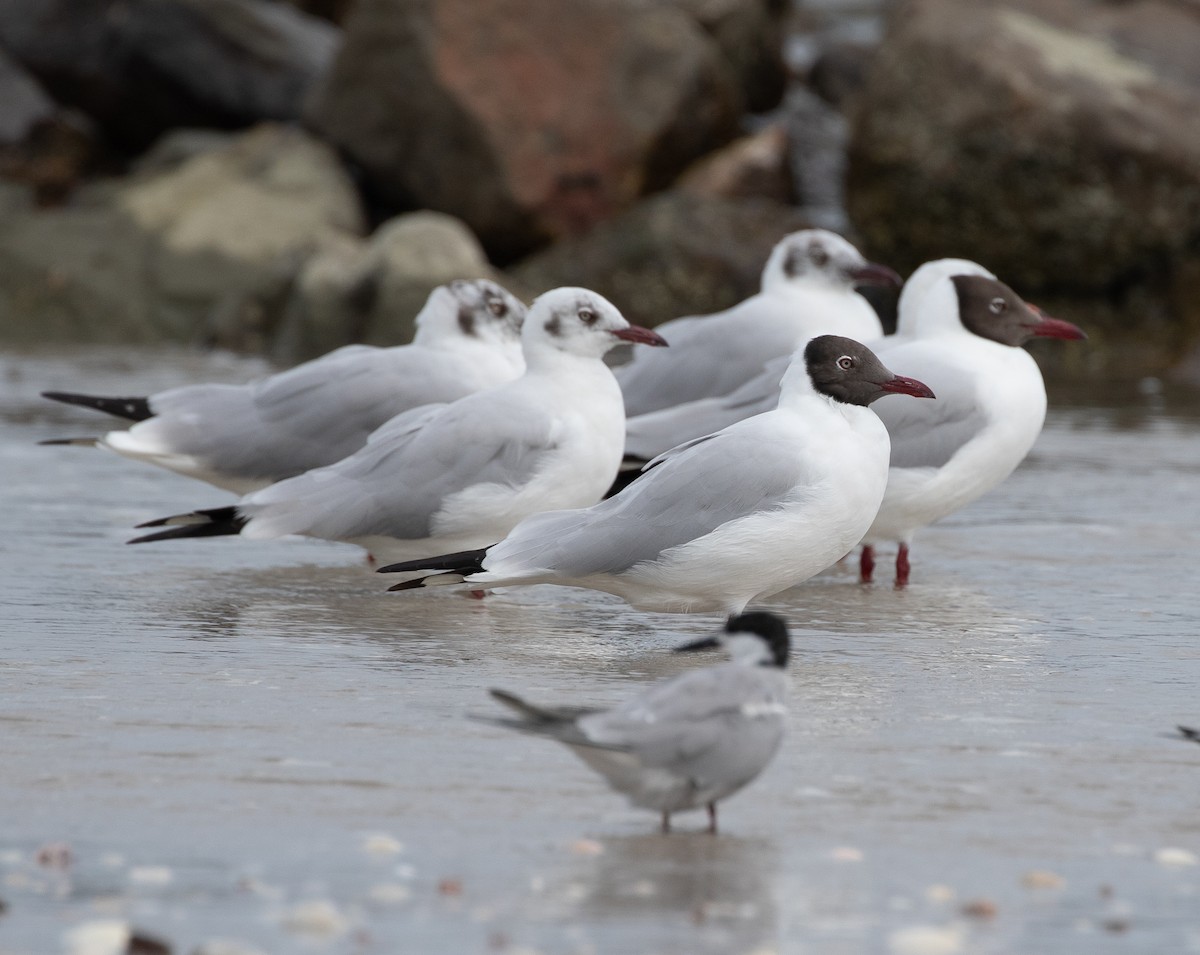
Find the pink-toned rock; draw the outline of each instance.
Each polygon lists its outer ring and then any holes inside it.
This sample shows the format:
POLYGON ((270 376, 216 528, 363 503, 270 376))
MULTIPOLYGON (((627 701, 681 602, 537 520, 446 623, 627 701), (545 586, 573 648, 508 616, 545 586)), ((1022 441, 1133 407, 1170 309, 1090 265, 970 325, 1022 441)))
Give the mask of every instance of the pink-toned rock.
POLYGON ((310 102, 309 122, 358 161, 374 188, 390 203, 431 208, 458 216, 474 230, 495 257, 512 258, 551 239, 581 232, 617 213, 645 193, 664 187, 686 164, 735 135, 739 97, 728 68, 713 43, 689 15, 667 5, 588 0, 362 0, 346 24, 346 39, 331 71, 310 102))

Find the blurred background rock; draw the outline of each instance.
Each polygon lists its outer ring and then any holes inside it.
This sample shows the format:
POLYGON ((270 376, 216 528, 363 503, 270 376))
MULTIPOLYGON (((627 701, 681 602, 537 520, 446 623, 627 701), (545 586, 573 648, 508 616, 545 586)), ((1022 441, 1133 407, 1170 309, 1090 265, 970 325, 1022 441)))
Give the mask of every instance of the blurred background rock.
POLYGON ((0 0, 0 342, 172 341, 262 353, 285 365, 351 341, 404 342, 427 290, 453 277, 495 276, 526 298, 560 283, 596 287, 640 324, 726 307, 754 291, 769 248, 787 231, 815 224, 845 233, 870 256, 906 272, 931 257, 975 258, 1045 309, 1086 327, 1090 347, 1039 351, 1054 376, 1098 381, 1160 376, 1200 386, 1200 3, 1181 0, 322 0, 0 0))

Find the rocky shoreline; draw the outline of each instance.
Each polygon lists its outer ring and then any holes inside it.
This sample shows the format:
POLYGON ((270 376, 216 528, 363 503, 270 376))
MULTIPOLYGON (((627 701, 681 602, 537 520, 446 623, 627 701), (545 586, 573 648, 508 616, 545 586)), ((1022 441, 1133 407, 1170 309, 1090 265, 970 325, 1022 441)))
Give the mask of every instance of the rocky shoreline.
POLYGON ((430 288, 451 278, 494 277, 525 297, 562 283, 595 287, 640 325, 725 307, 755 291, 765 254, 783 233, 812 224, 843 230, 871 256, 906 272, 927 259, 950 255, 979 260, 1043 307, 1088 328, 1091 346, 1053 357, 1052 377, 1081 379, 1161 377, 1200 386, 1200 47, 1200 7, 1166 0, 1130 4, 1092 0, 902 0, 879 12, 875 3, 786 4, 773 0, 349 0, 342 2, 259 0, 15 0, 0 7, 0 342, 176 342, 256 353, 286 365, 353 340, 393 344, 411 336, 411 319, 430 288))

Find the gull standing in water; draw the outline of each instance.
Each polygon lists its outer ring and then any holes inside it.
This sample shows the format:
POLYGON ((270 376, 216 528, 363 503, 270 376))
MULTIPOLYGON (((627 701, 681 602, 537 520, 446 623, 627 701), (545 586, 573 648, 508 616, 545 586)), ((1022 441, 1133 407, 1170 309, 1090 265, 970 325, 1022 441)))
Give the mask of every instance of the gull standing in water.
POLYGON ((805 230, 788 235, 775 246, 763 271, 761 291, 722 313, 674 319, 656 328, 672 344, 669 353, 640 353, 616 370, 630 417, 695 400, 727 394, 757 375, 770 360, 791 355, 817 334, 834 334, 867 342, 882 335, 880 321, 871 305, 855 291, 855 284, 900 285, 900 278, 892 270, 869 262, 846 240, 826 230, 805 230))
POLYGON ((253 493, 231 507, 202 510, 148 522, 140 527, 166 527, 130 543, 180 538, 237 535, 258 540, 296 534, 357 544, 386 559, 406 558, 450 547, 475 547, 504 535, 523 518, 547 509, 585 506, 600 499, 618 470, 623 447, 624 417, 620 391, 602 356, 621 342, 666 345, 657 333, 629 324, 612 304, 594 292, 578 288, 562 288, 542 294, 531 306, 522 334, 526 371, 519 379, 444 405, 414 409, 380 427, 361 450, 335 464, 314 470, 253 493))
POLYGON ((210 383, 178 387, 146 397, 102 397, 55 391, 42 393, 49 399, 89 407, 136 422, 132 427, 95 438, 52 439, 41 443, 99 446, 241 494, 343 459, 364 445, 370 433, 397 414, 425 404, 447 402, 514 379, 524 371, 519 334, 527 307, 504 289, 489 280, 459 281, 435 288, 415 320, 416 333, 412 344, 387 348, 350 345, 265 379, 242 385, 210 383))
POLYGON ((900 298, 898 332, 874 346, 889 366, 919 377, 937 392, 939 401, 925 404, 884 399, 874 407, 891 437, 891 458, 887 489, 877 515, 864 537, 859 574, 864 583, 872 579, 876 543, 898 541, 895 585, 907 585, 911 570, 909 549, 915 531, 964 507, 1003 481, 1027 455, 1043 427, 1047 403, 1045 387, 1037 362, 1020 347, 1033 338, 1085 339, 1085 334, 1073 324, 1048 317, 1027 303, 980 265, 964 260, 947 259, 925 263, 908 281, 900 298))
POLYGON ((667 452, 659 463, 622 492, 588 509, 545 512, 523 521, 492 547, 390 565, 380 572, 427 573, 390 588, 396 590, 456 583, 474 589, 545 583, 585 587, 616 594, 640 610, 740 613, 752 599, 772 595, 806 580, 845 556, 861 539, 877 511, 887 481, 889 445, 886 429, 868 406, 888 393, 931 398, 934 394, 921 382, 893 374, 863 344, 837 336, 818 336, 797 354, 784 378, 777 408, 667 452))

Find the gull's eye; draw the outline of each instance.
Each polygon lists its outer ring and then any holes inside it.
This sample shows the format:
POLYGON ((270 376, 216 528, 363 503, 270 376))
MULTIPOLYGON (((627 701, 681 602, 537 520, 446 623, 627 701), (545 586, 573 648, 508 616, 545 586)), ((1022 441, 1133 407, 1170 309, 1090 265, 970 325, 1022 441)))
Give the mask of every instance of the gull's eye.
POLYGON ((829 263, 829 256, 825 249, 819 245, 810 247, 808 254, 811 262, 818 268, 823 268, 829 263))
POLYGON ((495 298, 489 298, 487 301, 487 306, 490 312, 496 317, 502 317, 506 315, 508 311, 508 307, 501 299, 495 298))
POLYGON ((587 307, 579 309, 577 313, 578 317, 582 323, 588 326, 594 325, 598 321, 599 317, 598 313, 594 310, 587 307))
POLYGON ((842 356, 837 361, 838 367, 844 370, 848 370, 854 367, 855 361, 853 357, 849 356, 842 356))
POLYGON ((1003 297, 996 297, 990 301, 988 307, 990 312, 995 315, 1003 314, 1008 308, 1008 303, 1003 297))

